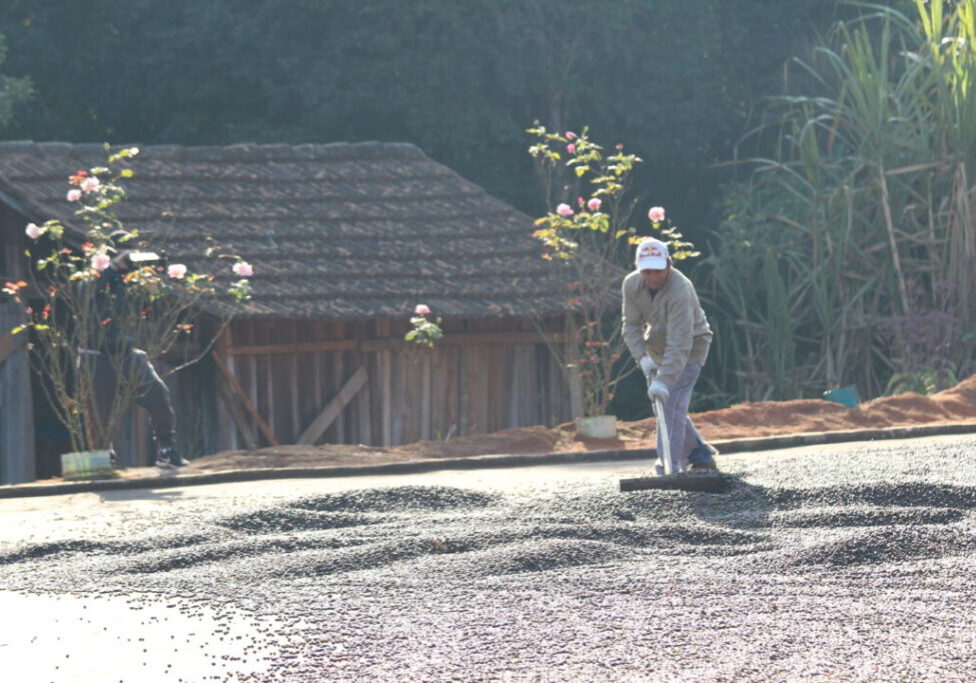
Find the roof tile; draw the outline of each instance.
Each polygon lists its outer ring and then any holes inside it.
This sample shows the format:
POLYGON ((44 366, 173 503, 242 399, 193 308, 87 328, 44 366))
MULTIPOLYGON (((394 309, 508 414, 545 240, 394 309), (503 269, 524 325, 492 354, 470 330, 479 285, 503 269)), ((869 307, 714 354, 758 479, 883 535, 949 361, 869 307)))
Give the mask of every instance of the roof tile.
MULTIPOLYGON (((560 312, 568 289, 566 273, 540 259, 531 219, 425 155, 411 144, 370 142, 290 145, 239 144, 223 147, 148 146, 126 163, 136 174, 126 182, 127 200, 119 208, 119 217, 150 243, 166 250, 173 262, 200 263, 201 237, 208 234, 254 266, 253 298, 244 304, 244 315, 348 319, 407 315, 419 301, 428 305, 435 314, 454 317, 488 317, 560 312)), ((100 144, 0 142, 0 190, 19 203, 33 221, 57 218, 76 228, 72 207, 65 199, 67 177, 76 170, 106 163, 106 149, 100 144)))

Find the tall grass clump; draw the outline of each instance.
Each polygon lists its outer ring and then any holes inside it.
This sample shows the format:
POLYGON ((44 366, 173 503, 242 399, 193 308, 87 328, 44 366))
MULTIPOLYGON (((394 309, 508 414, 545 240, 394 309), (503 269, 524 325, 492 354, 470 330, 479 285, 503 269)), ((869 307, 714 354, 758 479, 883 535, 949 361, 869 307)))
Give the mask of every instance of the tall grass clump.
POLYGON ((742 400, 805 398, 832 387, 854 384, 867 396, 906 390, 935 391, 976 370, 976 139, 976 0, 948 2, 916 0, 912 18, 890 7, 863 4, 859 19, 837 24, 808 61, 794 60, 788 71, 788 94, 770 99, 763 123, 749 136, 774 141, 771 153, 753 160, 749 180, 727 186, 724 201, 725 217, 708 260, 709 279, 706 291, 722 343, 715 346, 727 374, 720 382, 742 400))

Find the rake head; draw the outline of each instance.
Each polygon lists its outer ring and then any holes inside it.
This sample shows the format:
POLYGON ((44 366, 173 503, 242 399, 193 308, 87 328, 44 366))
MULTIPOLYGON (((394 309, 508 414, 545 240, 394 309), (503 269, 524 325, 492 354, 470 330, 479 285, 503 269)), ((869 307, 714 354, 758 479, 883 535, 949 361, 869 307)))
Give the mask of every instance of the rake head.
POLYGON ((670 475, 624 479, 620 480, 620 491, 625 492, 656 489, 663 490, 676 490, 706 492, 722 494, 731 490, 731 482, 718 471, 703 473, 683 473, 670 475))

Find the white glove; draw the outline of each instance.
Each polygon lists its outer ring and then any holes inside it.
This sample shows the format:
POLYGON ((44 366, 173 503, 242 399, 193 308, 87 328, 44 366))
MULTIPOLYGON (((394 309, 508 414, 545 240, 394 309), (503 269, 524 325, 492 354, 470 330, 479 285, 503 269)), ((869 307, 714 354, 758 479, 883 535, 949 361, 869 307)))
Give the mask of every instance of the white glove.
POLYGON ((651 382, 647 393, 652 402, 659 399, 662 403, 668 400, 670 393, 668 387, 661 381, 657 379, 651 382))
POLYGON ((638 361, 641 369, 646 377, 650 379, 652 373, 657 372, 658 366, 650 356, 644 355, 638 361))

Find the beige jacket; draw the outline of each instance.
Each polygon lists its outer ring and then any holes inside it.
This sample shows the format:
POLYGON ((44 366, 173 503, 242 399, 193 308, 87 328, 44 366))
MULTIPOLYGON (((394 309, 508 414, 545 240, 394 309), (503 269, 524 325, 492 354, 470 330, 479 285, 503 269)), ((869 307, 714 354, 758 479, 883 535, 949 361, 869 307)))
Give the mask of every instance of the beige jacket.
POLYGON ((704 365, 713 335, 693 285, 689 279, 673 267, 664 287, 654 294, 644 282, 640 272, 635 270, 624 278, 622 286, 622 298, 623 338, 635 361, 647 353, 659 366, 657 377, 671 388, 689 361, 704 365))

